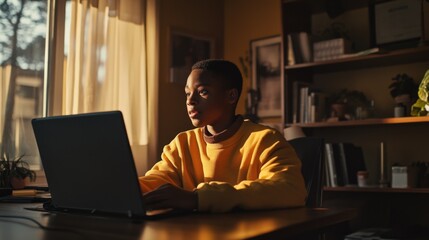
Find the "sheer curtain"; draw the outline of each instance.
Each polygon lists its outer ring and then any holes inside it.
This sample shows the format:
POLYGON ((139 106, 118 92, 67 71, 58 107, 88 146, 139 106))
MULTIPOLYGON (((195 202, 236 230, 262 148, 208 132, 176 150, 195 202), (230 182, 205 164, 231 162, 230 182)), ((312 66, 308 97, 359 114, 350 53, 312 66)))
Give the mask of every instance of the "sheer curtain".
MULTIPOLYGON (((143 0, 135 1, 103 0, 78 0, 70 2, 69 21, 69 37, 66 33, 65 46, 67 55, 64 68, 64 76, 62 100, 62 108, 63 114, 72 114, 99 111, 119 110, 123 113, 131 145, 135 156, 139 174, 148 169, 152 163, 147 162, 148 124, 148 74, 153 76, 155 67, 151 65, 148 73, 148 58, 155 58, 156 52, 151 51, 151 57, 147 53, 148 46, 146 38, 147 30, 146 18, 147 2, 143 0)), ((153 26, 155 25, 153 19, 148 22, 153 26)), ((157 0, 148 0, 149 4, 157 0)))

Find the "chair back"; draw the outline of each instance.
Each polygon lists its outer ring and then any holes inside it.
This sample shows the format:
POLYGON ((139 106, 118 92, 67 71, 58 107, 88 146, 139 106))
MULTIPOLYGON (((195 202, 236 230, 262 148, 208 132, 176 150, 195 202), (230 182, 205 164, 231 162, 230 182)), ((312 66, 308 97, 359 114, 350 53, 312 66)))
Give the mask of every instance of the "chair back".
POLYGON ((302 164, 302 172, 305 182, 308 195, 307 194, 306 205, 308 207, 321 207, 322 203, 323 182, 324 176, 324 144, 325 142, 323 138, 311 137, 302 137, 288 141, 292 146, 301 160, 302 164))

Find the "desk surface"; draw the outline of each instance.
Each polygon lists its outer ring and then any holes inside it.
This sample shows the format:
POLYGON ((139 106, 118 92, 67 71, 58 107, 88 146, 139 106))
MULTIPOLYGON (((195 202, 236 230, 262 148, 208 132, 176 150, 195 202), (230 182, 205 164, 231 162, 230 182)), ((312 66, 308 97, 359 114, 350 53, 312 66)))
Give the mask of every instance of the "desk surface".
POLYGON ((206 214, 196 213, 156 220, 146 220, 142 222, 133 222, 129 219, 86 216, 71 214, 54 214, 25 210, 24 207, 36 206, 32 204, 14 204, 0 203, 0 215, 29 217, 48 227, 58 230, 45 230, 40 228, 34 223, 26 219, 0 217, 0 239, 119 239, 202 239, 206 240, 215 239, 283 239, 318 230, 348 221, 357 214, 353 209, 314 209, 302 208, 262 211, 241 212, 218 214, 206 214))

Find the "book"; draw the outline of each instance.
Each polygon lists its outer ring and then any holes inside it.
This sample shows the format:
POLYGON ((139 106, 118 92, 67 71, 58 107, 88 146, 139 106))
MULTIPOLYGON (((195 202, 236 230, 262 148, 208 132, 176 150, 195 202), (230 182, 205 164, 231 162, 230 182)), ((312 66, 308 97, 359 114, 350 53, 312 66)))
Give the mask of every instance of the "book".
POLYGON ((338 186, 336 170, 334 156, 333 144, 331 143, 325 143, 325 160, 327 163, 328 170, 326 171, 329 173, 328 177, 330 184, 330 186, 335 187, 337 187, 338 186))
POLYGON ((337 184, 339 186, 346 186, 348 183, 347 171, 344 165, 343 164, 342 159, 340 155, 340 144, 338 143, 332 143, 333 155, 334 168, 336 172, 337 184))
POLYGON ((347 160, 345 151, 350 151, 350 148, 354 147, 351 144, 347 143, 337 143, 336 146, 337 150, 335 151, 338 151, 336 157, 337 157, 336 162, 337 160, 337 168, 341 173, 341 185, 344 186, 350 185, 349 173, 347 167, 347 160))
POLYGON ((429 42, 429 1, 422 1, 422 5, 423 11, 422 9, 423 17, 423 41, 428 42, 429 42))
POLYGON ((318 89, 312 87, 307 83, 294 83, 293 90, 293 108, 294 123, 298 122, 303 123, 311 123, 318 122, 322 121, 325 117, 326 113, 325 100, 326 102, 326 95, 318 89))
POLYGON ((291 35, 289 35, 291 34, 287 35, 287 39, 288 43, 287 41, 288 53, 288 65, 294 65, 296 64, 294 52, 293 48, 292 39, 291 35))
MULTIPOLYGON (((287 39, 288 39, 288 62, 296 64, 301 63, 312 62, 312 53, 313 55, 311 40, 310 35, 306 32, 295 32, 297 33, 292 33, 288 34, 287 39), (292 53, 293 55, 293 61, 292 58, 292 53), (291 59, 290 61, 289 59, 290 57, 291 59)), ((293 64, 288 64, 291 65, 293 64)))
POLYGON ((326 105, 325 107, 326 96, 324 93, 316 89, 310 91, 309 96, 309 122, 318 122, 322 121, 325 117, 325 111, 326 105))
POLYGON ((363 154, 362 148, 355 145, 351 143, 342 142, 336 144, 338 148, 338 156, 339 168, 341 172, 342 179, 342 183, 344 186, 353 185, 357 185, 357 172, 366 170, 363 154))
POLYGON ((292 105, 293 109, 292 116, 292 121, 293 123, 297 123, 303 121, 303 117, 301 116, 300 115, 302 111, 301 110, 301 101, 302 103, 301 94, 301 90, 303 87, 307 87, 309 86, 309 82, 295 81, 293 82, 292 91, 292 105))
POLYGON ((301 32, 298 34, 299 42, 300 53, 302 57, 302 62, 304 63, 313 61, 313 53, 311 41, 310 36, 307 32, 301 32))
POLYGON ((302 123, 306 123, 307 117, 308 99, 308 92, 309 88, 308 86, 306 87, 301 87, 300 90, 300 99, 299 118, 299 122, 302 123))

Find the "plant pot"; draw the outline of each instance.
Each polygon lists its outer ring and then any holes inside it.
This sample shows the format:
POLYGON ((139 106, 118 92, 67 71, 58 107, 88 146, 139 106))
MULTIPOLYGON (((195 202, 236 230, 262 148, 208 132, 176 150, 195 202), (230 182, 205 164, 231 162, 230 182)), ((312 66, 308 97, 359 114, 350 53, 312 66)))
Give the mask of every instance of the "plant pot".
POLYGON ((331 105, 331 117, 338 117, 340 119, 345 117, 346 105, 344 104, 338 103, 336 103, 331 105))
POLYGON ((411 103, 411 98, 409 94, 405 94, 397 96, 394 99, 397 107, 398 106, 403 106, 404 110, 404 112, 403 116, 408 116, 410 115, 411 103))
POLYGON ((12 177, 10 181, 11 187, 14 189, 23 189, 27 184, 28 180, 27 179, 29 178, 21 179, 23 178, 12 177))

